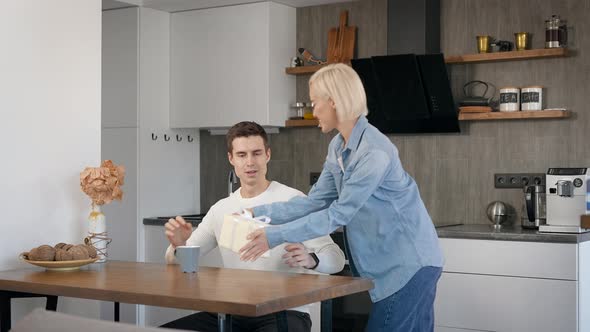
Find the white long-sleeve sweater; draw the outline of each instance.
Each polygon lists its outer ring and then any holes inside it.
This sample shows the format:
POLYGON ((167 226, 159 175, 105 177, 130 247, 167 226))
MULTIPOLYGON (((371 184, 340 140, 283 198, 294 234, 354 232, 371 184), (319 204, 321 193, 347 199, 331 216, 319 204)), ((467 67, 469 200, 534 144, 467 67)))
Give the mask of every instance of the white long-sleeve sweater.
MULTIPOLYGON (((201 246, 200 252, 201 257, 217 247, 217 241, 220 236, 224 215, 237 212, 243 209, 275 202, 286 201, 295 196, 304 194, 297 190, 273 181, 264 193, 252 198, 242 198, 240 188, 228 197, 219 201, 211 207, 206 215, 187 241, 187 245, 201 246)), ((330 274, 339 272, 343 269, 345 262, 345 257, 343 252, 332 240, 328 235, 318 238, 303 242, 307 250, 316 254, 320 261, 317 267, 313 270, 302 268, 292 268, 283 262, 282 256, 286 252, 284 248, 287 244, 280 245, 270 250, 270 258, 260 258, 253 262, 245 262, 240 260, 239 254, 225 248, 220 247, 223 266, 227 268, 304 273, 323 273, 330 274)), ((170 245, 166 252, 166 261, 170 264, 175 264, 174 249, 170 245)), ((304 306, 292 309, 309 313, 308 307, 304 306)))

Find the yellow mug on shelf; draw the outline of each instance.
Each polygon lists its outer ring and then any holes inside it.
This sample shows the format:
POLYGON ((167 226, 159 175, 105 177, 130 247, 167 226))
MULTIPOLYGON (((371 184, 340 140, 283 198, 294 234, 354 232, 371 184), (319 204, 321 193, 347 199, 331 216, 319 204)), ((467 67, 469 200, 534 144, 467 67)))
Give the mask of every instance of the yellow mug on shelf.
POLYGON ((486 53, 491 52, 491 44, 493 40, 494 39, 490 36, 486 35, 478 35, 477 37, 476 35, 477 43, 477 47, 478 53, 486 53))
POLYGON ((519 32, 514 34, 515 36, 515 47, 517 51, 520 51, 530 49, 531 40, 532 36, 530 33, 526 32, 519 32))

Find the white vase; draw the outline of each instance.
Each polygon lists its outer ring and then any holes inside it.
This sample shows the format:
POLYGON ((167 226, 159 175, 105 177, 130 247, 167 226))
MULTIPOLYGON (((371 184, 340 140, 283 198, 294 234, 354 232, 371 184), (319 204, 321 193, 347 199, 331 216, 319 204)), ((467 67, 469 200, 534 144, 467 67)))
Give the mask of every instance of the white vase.
POLYGON ((107 246, 110 242, 112 240, 108 238, 108 234, 106 230, 106 220, 105 216, 101 211, 99 205, 93 204, 92 209, 88 217, 89 227, 88 238, 90 239, 90 243, 96 248, 97 252, 98 262, 105 262, 107 258, 107 246))

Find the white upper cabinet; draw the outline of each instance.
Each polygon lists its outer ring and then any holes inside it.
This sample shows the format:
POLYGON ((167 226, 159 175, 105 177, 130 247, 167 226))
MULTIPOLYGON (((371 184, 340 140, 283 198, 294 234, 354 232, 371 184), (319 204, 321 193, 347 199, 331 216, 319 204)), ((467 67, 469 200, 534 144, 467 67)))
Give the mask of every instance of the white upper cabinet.
POLYGON ((296 9, 280 4, 268 2, 204 9, 171 14, 171 76, 170 127, 175 128, 211 128, 228 127, 240 121, 255 121, 264 126, 284 126, 289 113, 289 104, 295 101, 295 78, 285 74, 284 69, 296 53, 296 9))
POLYGON ((102 20, 102 104, 102 128, 108 128, 138 128, 138 74, 139 12, 138 8, 126 8, 122 9, 104 12, 102 20))

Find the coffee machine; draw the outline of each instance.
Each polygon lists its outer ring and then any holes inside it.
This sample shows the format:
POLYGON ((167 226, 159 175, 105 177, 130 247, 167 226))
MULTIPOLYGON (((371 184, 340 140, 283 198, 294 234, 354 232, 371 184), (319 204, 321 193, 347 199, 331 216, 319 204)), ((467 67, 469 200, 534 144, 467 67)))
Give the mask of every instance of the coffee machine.
POLYGON ((544 232, 575 233, 580 233, 590 231, 590 229, 580 228, 580 216, 586 214, 590 213, 589 205, 587 197, 590 196, 590 176, 588 168, 550 168, 547 173, 546 178, 546 190, 547 216, 546 225, 539 226, 539 231, 544 232))
POLYGON ((546 223, 546 195, 545 186, 541 185, 528 185, 523 187, 524 197, 523 207, 521 215, 521 224, 523 228, 537 229, 546 223))

